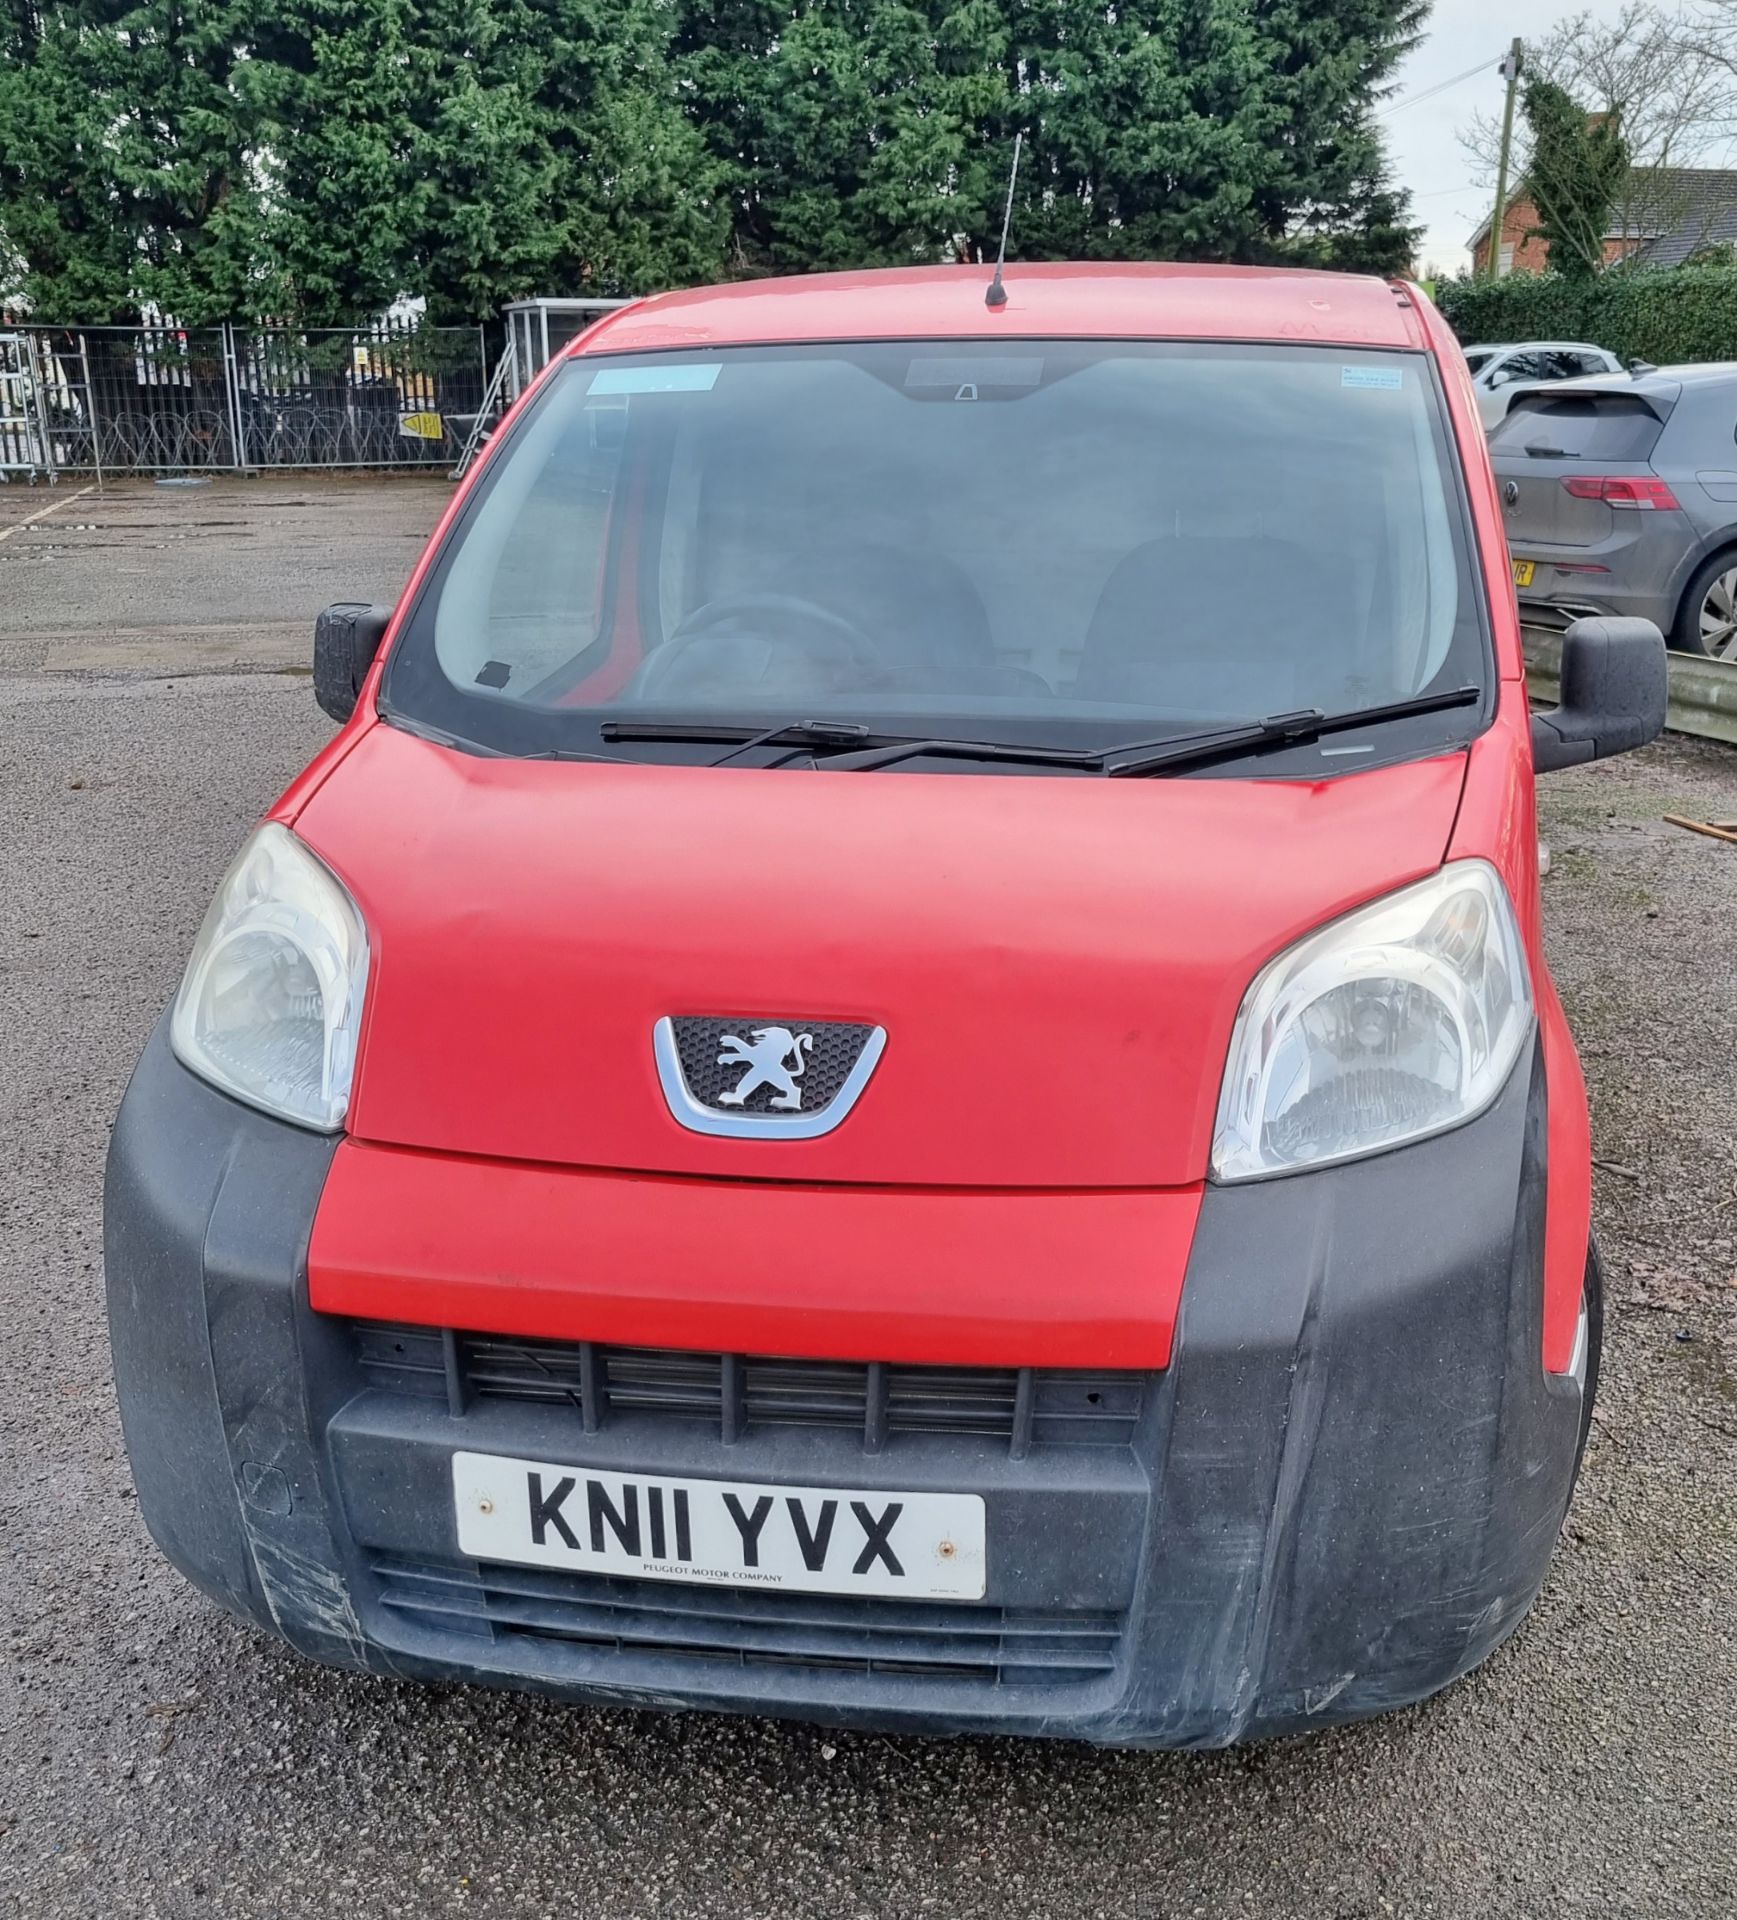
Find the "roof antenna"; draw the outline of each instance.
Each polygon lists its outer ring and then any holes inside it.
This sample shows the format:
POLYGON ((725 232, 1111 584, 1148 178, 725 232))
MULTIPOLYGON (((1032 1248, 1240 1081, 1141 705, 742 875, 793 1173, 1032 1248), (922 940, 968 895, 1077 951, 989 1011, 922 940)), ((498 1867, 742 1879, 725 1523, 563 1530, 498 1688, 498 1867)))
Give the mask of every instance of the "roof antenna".
POLYGON ((1002 228, 994 276, 985 296, 986 306, 994 311, 1007 304, 1007 294, 1003 284, 1002 275, 1024 130, 1019 130, 1016 134, 1002 228))

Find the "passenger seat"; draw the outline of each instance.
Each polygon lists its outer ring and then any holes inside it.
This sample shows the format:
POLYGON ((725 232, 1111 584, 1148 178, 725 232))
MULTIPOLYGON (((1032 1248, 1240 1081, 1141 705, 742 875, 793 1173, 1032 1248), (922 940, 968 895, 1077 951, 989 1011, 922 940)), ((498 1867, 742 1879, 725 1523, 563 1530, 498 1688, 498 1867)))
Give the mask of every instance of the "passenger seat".
POLYGON ((1340 562, 1292 542, 1264 536, 1181 535, 1153 538, 1119 560, 1100 594, 1088 629, 1074 692, 1079 698, 1206 714, 1252 716, 1320 703, 1322 693, 1349 678, 1357 650, 1353 584, 1340 562))

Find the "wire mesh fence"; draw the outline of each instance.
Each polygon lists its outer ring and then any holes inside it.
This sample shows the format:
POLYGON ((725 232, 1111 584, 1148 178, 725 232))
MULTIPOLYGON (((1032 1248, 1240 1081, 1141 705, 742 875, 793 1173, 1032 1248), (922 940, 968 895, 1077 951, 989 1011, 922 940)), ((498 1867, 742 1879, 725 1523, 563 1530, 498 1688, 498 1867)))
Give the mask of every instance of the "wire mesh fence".
MULTIPOLYGON (((270 323, 189 328, 167 324, 69 329, 34 326, 15 330, 35 364, 35 432, 52 471, 182 473, 335 467, 449 469, 470 431, 488 386, 487 344, 482 328, 441 328, 385 320, 363 329, 313 330, 270 323)), ((5 434, 5 393, 0 389, 0 440, 5 434)))

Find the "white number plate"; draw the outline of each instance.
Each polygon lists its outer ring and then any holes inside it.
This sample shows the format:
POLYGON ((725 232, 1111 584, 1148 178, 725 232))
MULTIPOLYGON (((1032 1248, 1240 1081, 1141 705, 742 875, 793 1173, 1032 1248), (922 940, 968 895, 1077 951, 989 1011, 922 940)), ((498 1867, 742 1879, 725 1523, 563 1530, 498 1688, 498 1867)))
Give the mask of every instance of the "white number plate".
POLYGON ((762 1485, 609 1472, 458 1451, 452 1461, 459 1547, 467 1557, 637 1578, 850 1595, 976 1600, 986 1592, 985 1502, 978 1495, 762 1485))

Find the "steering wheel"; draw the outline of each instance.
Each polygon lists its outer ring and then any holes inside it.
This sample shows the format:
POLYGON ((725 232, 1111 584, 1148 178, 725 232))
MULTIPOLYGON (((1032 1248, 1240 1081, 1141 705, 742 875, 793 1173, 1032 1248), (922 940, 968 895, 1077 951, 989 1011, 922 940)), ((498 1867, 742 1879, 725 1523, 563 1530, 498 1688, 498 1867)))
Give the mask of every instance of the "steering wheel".
POLYGON ((773 695, 830 691, 876 681, 886 666, 870 639, 850 621, 804 596, 775 592, 738 592, 719 596, 693 610, 643 663, 627 689, 628 697, 649 701, 674 700, 693 693, 751 693, 762 681, 773 695))

